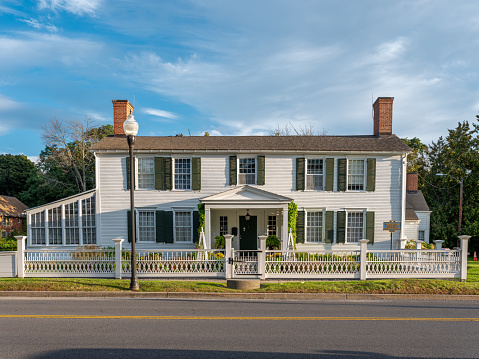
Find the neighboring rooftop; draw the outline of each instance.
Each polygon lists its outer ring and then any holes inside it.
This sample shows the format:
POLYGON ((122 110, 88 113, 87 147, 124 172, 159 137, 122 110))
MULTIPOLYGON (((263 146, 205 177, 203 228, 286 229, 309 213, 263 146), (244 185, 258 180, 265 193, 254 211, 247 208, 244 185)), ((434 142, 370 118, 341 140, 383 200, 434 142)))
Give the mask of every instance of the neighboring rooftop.
POLYGON ((4 215, 12 217, 26 217, 23 213, 28 207, 15 197, 0 195, 0 215, 4 215))
POLYGON ((408 192, 406 195, 406 219, 411 220, 417 220, 416 212, 430 211, 426 201, 422 192, 419 190, 414 192, 408 192), (415 214, 413 216, 411 211, 415 214), (409 212, 409 218, 407 217, 409 212))
MULTIPOLYGON (((182 137, 170 136, 159 137, 145 136, 136 136, 135 150, 178 151, 272 151, 295 151, 346 152, 397 152, 404 153, 412 151, 404 142, 395 135, 365 135, 361 136, 186 136, 182 137)), ((128 151, 127 140, 123 137, 106 137, 89 149, 93 151, 112 150, 128 151)))

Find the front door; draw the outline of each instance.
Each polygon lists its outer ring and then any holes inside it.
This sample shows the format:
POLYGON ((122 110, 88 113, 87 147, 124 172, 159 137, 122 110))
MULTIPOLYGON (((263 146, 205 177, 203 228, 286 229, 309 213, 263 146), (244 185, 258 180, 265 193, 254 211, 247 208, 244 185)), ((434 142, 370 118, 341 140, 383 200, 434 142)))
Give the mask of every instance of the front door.
POLYGON ((240 250, 257 250, 257 216, 250 216, 249 220, 246 220, 245 216, 239 216, 239 223, 240 231, 239 229, 240 239, 240 250))

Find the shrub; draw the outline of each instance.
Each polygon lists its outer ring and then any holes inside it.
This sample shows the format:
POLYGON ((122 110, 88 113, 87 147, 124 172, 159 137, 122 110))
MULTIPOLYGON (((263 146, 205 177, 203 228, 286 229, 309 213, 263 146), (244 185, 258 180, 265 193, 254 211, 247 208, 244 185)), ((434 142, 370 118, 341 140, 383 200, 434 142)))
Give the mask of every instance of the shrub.
POLYGON ((223 236, 216 236, 215 239, 215 247, 218 249, 224 249, 225 247, 225 237, 223 236))
POLYGON ((16 251, 17 249, 17 242, 14 238, 14 240, 8 239, 0 239, 0 251, 16 251))
POLYGON ((275 250, 280 249, 281 245, 281 243, 279 239, 276 235, 271 235, 267 237, 266 242, 266 246, 268 250, 275 250))

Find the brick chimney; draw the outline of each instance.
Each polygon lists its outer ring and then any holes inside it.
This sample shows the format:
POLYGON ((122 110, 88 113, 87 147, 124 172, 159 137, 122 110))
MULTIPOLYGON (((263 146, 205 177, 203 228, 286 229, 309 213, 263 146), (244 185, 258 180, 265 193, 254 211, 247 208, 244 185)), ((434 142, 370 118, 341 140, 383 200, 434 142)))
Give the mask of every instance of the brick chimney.
POLYGON ((133 113, 134 108, 128 100, 113 100, 114 120, 114 137, 125 137, 124 129, 123 128, 123 124, 129 114, 133 113))
POLYGON ((406 185, 406 189, 408 193, 414 193, 418 191, 418 173, 416 172, 412 172, 414 173, 408 173, 407 176, 406 185))
POLYGON ((378 97, 373 105, 374 113, 374 135, 392 135, 392 117, 393 103, 394 97, 378 97))

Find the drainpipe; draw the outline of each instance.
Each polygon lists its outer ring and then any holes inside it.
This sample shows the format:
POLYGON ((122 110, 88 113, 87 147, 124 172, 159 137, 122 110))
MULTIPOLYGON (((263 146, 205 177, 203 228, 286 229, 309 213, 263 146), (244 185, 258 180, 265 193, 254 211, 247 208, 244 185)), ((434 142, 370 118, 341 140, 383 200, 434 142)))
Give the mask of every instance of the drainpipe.
POLYGON ((402 166, 401 179, 401 220, 400 239, 404 239, 405 218, 406 202, 406 188, 407 166, 407 154, 404 154, 401 159, 402 166))

